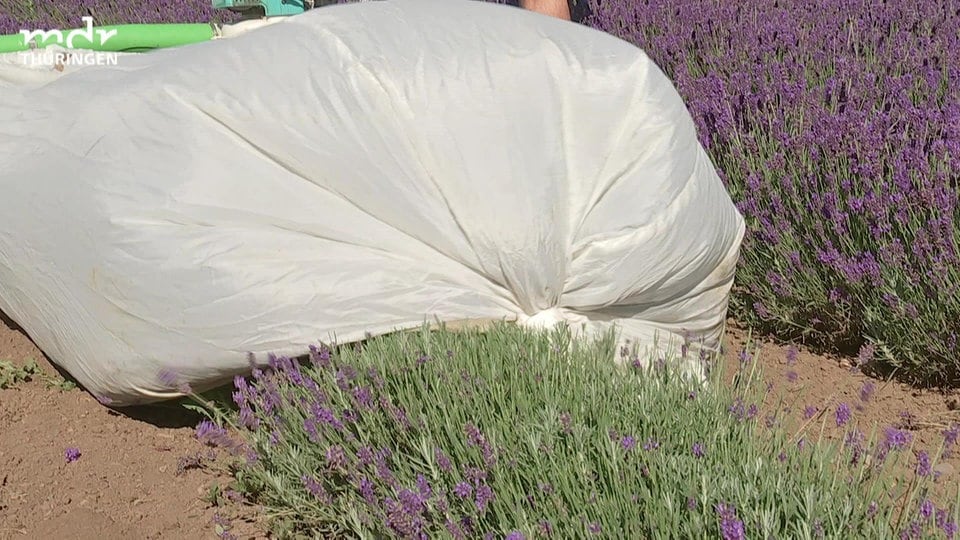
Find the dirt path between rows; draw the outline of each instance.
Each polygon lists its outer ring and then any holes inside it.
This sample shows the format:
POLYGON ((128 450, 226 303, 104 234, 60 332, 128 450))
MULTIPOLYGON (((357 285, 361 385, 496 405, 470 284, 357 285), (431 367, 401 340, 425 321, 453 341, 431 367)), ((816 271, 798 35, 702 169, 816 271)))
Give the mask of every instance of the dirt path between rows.
MULTIPOLYGON (((115 539, 216 539, 225 525, 235 538, 263 538, 262 527, 251 508, 219 508, 204 500, 213 484, 226 484, 226 477, 203 467, 183 469, 188 457, 205 451, 193 436, 193 427, 199 419, 173 407, 149 407, 117 413, 103 406, 83 390, 51 387, 42 376, 0 391, 0 539, 110 540, 115 539), (68 463, 64 452, 70 447, 80 449, 80 458, 68 463)), ((905 410, 913 415, 918 443, 935 451, 949 422, 960 422, 956 406, 959 393, 920 392, 898 384, 873 381, 876 387, 869 402, 860 401, 860 389, 869 378, 842 365, 843 361, 800 351, 793 366, 787 363, 787 347, 764 342, 757 357, 774 389, 798 400, 787 417, 796 419, 804 406, 828 407, 831 399, 849 402, 854 418, 867 431, 870 423, 897 424, 905 410)), ((22 332, 0 321, 0 359, 22 366, 33 358, 52 382, 60 375, 22 332)), ((736 365, 740 345, 747 336, 743 330, 732 328, 726 358, 730 365, 736 365)), ((957 484, 960 456, 954 456, 941 467, 941 485, 957 484)))

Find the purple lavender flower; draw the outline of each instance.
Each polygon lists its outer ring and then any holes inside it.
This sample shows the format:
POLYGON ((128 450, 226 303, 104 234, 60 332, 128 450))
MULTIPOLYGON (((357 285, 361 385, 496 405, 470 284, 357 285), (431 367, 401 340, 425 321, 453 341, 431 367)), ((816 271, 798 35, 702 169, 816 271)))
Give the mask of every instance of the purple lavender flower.
POLYGON ((399 536, 405 538, 415 538, 419 540, 426 540, 427 536, 424 531, 424 521, 422 515, 423 504, 414 493, 407 490, 401 490, 398 496, 399 500, 389 496, 384 502, 386 521, 390 529, 399 536))
POLYGON ((325 425, 333 428, 338 431, 341 431, 345 428, 343 424, 331 410, 318 403, 314 403, 310 409, 313 418, 318 425, 325 425))
POLYGON ((601 534, 602 530, 600 523, 596 522, 591 522, 588 526, 588 530, 591 534, 596 535, 597 535, 601 534))
POLYGON ((475 498, 475 504, 477 511, 484 514, 490 502, 492 502, 495 498, 493 490, 488 485, 484 484, 477 487, 475 498))
POLYGON ((746 538, 744 525, 742 521, 737 518, 736 511, 734 507, 725 503, 720 503, 715 506, 715 511, 720 519, 720 523, 721 535, 724 540, 743 540, 746 538))
POLYGON ((935 516, 935 524, 938 528, 942 528, 947 521, 948 517, 948 513, 946 509, 936 509, 935 516))
POLYGON ((389 454, 382 450, 377 452, 374 460, 377 477, 391 487, 397 486, 397 480, 388 462, 389 454))
POLYGON ((864 440, 864 434, 860 431, 856 429, 851 429, 846 435, 844 441, 844 447, 851 449, 852 455, 851 462, 855 464, 858 463, 864 450, 863 446, 864 440))
POLYGON ((688 497, 687 502, 687 508, 692 511, 696 509, 697 509, 698 505, 697 499, 694 497, 688 497))
POLYGON ((372 367, 367 369, 367 376, 377 390, 383 390, 385 386, 385 381, 382 377, 379 372, 376 368, 372 367))
POLYGON ((357 457, 359 461, 362 466, 368 466, 374 463, 375 458, 373 449, 368 446, 361 446, 357 451, 357 457))
POLYGON ((427 500, 431 498, 433 494, 433 491, 431 486, 426 478, 423 474, 418 474, 416 482, 418 492, 420 496, 423 500, 427 500))
POLYGON ((742 398, 737 397, 727 410, 740 422, 744 421, 752 416, 750 413, 752 409, 748 409, 742 398))
POLYGON ((452 465, 450 460, 443 451, 439 448, 434 448, 434 457, 438 465, 443 472, 450 473, 452 470, 452 465))
POLYGON ((467 438, 467 443, 468 447, 480 447, 484 463, 489 467, 493 467, 497 461, 492 447, 478 427, 469 423, 465 425, 464 432, 467 438))
POLYGON ((919 513, 921 517, 925 520, 929 520, 933 516, 935 509, 933 503, 929 499, 925 499, 921 504, 919 509, 919 513))
POLYGON ((476 467, 472 467, 468 466, 464 468, 464 476, 475 485, 478 486, 486 481, 488 477, 488 473, 483 469, 476 467))
POLYGON ((345 450, 340 445, 332 445, 327 449, 325 457, 328 465, 333 469, 344 469, 348 466, 348 461, 345 450))
POLYGON ((358 489, 359 492, 367 504, 371 506, 378 506, 378 500, 376 495, 375 486, 373 482, 365 476, 361 476, 359 480, 358 489))
POLYGON ((525 535, 521 531, 515 530, 507 534, 505 540, 526 540, 525 535))
POLYGON ((461 498, 467 498, 471 497, 472 493, 472 487, 470 483, 466 482, 458 482, 453 489, 454 494, 461 498))
POLYGON ((330 351, 325 345, 319 348, 314 345, 310 345, 309 350, 309 359, 314 366, 324 369, 330 366, 330 351))
POLYGON ((897 450, 903 449, 906 446, 912 441, 912 435, 908 432, 891 427, 887 427, 885 430, 885 438, 884 442, 886 447, 890 449, 897 450))
POLYGON ((860 397, 861 401, 866 402, 870 400, 874 393, 875 389, 875 385, 870 381, 865 381, 860 389, 860 397))
POLYGON ((158 373, 158 378, 163 385, 172 388, 176 388, 178 392, 185 394, 191 394, 192 390, 189 384, 181 381, 177 373, 167 368, 161 368, 158 373))
POLYGON ((931 476, 932 470, 929 454, 924 450, 922 450, 917 453, 917 463, 915 469, 916 476, 924 477, 931 476))
POLYGON ((945 535, 948 540, 952 540, 960 529, 955 521, 949 521, 944 523, 941 527, 945 535))
POLYGON ((440 492, 434 500, 434 507, 438 513, 442 515, 446 515, 449 511, 450 507, 450 503, 447 497, 445 492, 440 492))
POLYGON ((652 437, 649 437, 643 446, 643 450, 650 451, 658 449, 660 446, 660 442, 656 440, 652 437))
POLYGON ((790 370, 786 372, 786 376, 787 380, 791 383, 795 383, 796 382, 798 378, 798 374, 795 370, 790 370))
POLYGON ((921 524, 915 520, 911 521, 907 528, 902 531, 899 536, 901 540, 916 539, 922 539, 922 529, 921 524))
POLYGON ((195 438, 202 443, 213 447, 217 446, 227 448, 235 447, 237 443, 231 439, 226 429, 208 420, 203 420, 195 427, 195 438))
POLYGON ((256 449, 251 446, 243 444, 239 444, 231 450, 234 455, 243 454, 247 466, 251 466, 255 464, 260 460, 260 456, 256 449))
POLYGON ((458 540, 466 540, 466 535, 461 526, 461 524, 455 522, 447 518, 445 522, 445 527, 453 539, 458 540))
POLYGON ((840 403, 837 408, 835 413, 836 419, 836 424, 839 428, 843 426, 849 421, 851 414, 849 407, 846 403, 840 403))
POLYGON ((636 441, 634 437, 628 435, 622 437, 620 443, 624 450, 628 452, 632 450, 636 447, 636 441))
POLYGON ((953 446, 957 444, 958 438, 960 438, 960 423, 953 423, 950 427, 943 432, 943 446, 945 451, 944 454, 948 456, 953 446))
POLYGON ((301 481, 305 489, 315 498, 325 504, 329 504, 332 503, 332 498, 323 486, 312 476, 304 475, 301 477, 301 481))
POLYGON ((819 412, 816 406, 809 405, 804 408, 803 415, 805 419, 809 419, 816 415, 819 412))
POLYGON ((376 405, 376 401, 369 387, 365 386, 357 386, 352 389, 352 395, 354 402, 364 410, 373 410, 376 405))
POLYGON ((66 462, 71 463, 76 461, 82 456, 81 452, 79 448, 73 447, 67 447, 64 453, 66 462))
POLYGON ((701 458, 705 456, 705 448, 703 444, 699 442, 695 442, 692 447, 692 451, 693 455, 697 458, 701 458))
POLYGON ((309 440, 314 443, 318 442, 320 438, 320 434, 318 430, 318 424, 315 418, 309 417, 304 419, 302 423, 304 430, 307 434, 309 440))

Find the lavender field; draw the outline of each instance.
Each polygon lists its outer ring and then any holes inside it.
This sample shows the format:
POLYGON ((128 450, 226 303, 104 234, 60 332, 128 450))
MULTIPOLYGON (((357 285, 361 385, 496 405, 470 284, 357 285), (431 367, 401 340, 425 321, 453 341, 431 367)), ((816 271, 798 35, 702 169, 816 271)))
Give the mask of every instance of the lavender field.
POLYGON ((212 21, 231 22, 239 19, 235 14, 213 9, 209 1, 152 0, 145 2, 124 2, 116 0, 71 0, 63 1, 41 0, 0 0, 0 35, 16 34, 22 29, 80 28, 83 24, 81 17, 90 15, 96 25, 147 23, 199 23, 212 21))
POLYGON ((857 353, 883 370, 893 369, 911 383, 956 383, 960 364, 960 260, 957 253, 960 242, 960 5, 957 1, 757 0, 730 2, 719 0, 594 0, 593 26, 640 46, 673 78, 697 124, 699 134, 749 225, 733 299, 736 317, 784 338, 803 338, 830 349, 857 353))

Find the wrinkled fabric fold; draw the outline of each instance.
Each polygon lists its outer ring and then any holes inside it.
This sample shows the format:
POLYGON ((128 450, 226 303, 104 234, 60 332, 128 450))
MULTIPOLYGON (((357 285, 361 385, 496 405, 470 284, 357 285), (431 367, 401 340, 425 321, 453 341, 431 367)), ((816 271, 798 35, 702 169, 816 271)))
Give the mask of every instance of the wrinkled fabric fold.
POLYGON ((24 328, 46 354, 92 392, 122 406, 176 397, 183 383, 202 390, 249 371, 248 353, 298 355, 321 341, 343 343, 438 321, 503 319, 539 329, 565 324, 588 336, 616 328, 623 342, 673 343, 679 338, 714 349, 720 339, 744 225, 701 145, 685 106, 671 83, 640 49, 593 29, 510 7, 467 0, 387 0, 326 7, 222 39, 140 55, 123 55, 118 66, 89 66, 42 83, 0 86, 0 307, 24 328))

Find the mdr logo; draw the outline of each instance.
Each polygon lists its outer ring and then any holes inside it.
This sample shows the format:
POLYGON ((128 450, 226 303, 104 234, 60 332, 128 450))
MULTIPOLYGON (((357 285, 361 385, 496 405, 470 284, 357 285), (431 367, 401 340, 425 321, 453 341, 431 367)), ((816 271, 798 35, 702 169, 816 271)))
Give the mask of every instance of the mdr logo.
POLYGON ((21 53, 23 63, 29 65, 50 65, 62 70, 65 65, 116 65, 118 61, 118 52, 101 51, 109 40, 117 36, 118 29, 94 29, 93 17, 85 16, 81 20, 85 23, 84 27, 66 31, 58 29, 21 29, 20 34, 24 36, 24 43, 30 47, 30 51, 21 53))

